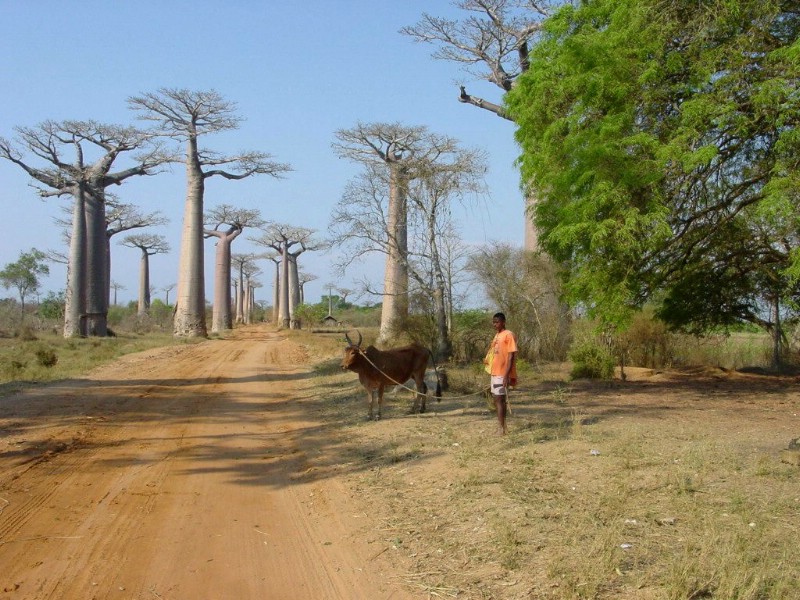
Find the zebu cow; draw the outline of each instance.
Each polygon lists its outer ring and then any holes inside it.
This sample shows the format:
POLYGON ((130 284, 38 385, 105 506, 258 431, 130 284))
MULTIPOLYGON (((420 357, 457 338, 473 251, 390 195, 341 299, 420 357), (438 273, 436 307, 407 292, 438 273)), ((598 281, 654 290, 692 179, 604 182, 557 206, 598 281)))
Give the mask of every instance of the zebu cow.
MULTIPOLYGON (((360 382, 368 393, 369 408, 368 417, 377 419, 381 417, 384 389, 388 386, 400 384, 411 378, 415 381, 416 393, 411 412, 425 413, 426 407, 426 396, 428 389, 424 379, 428 358, 432 356, 429 350, 417 344, 382 351, 371 345, 365 349, 361 349, 362 335, 358 332, 359 337, 358 342, 354 344, 347 333, 345 337, 349 345, 345 350, 341 368, 358 373, 360 382), (378 400, 377 416, 374 415, 375 392, 377 392, 378 400)), ((437 381, 435 397, 441 400, 441 387, 437 381)))

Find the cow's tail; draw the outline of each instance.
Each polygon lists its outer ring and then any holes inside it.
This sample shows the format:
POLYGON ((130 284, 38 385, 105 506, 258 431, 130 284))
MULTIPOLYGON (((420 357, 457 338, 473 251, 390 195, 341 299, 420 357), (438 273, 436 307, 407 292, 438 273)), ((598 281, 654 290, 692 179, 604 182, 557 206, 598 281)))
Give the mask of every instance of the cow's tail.
POLYGON ((437 402, 441 402, 441 398, 443 389, 442 380, 442 375, 440 374, 438 366, 437 366, 433 352, 429 348, 429 352, 434 372, 436 375, 437 382, 434 397, 436 398, 437 402))

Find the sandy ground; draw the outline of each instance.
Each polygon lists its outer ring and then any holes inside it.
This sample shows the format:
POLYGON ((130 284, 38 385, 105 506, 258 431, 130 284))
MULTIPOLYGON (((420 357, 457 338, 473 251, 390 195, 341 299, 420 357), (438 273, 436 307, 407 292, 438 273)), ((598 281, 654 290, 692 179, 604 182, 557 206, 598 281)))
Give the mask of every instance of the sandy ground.
POLYGON ((387 550, 369 536, 373 526, 360 502, 336 477, 306 477, 311 454, 316 459, 324 446, 325 428, 302 405, 303 390, 309 385, 309 364, 302 347, 263 327, 240 329, 233 338, 165 348, 129 356, 90 374, 86 379, 49 385, 0 398, 0 599, 388 599, 399 600, 412 597, 399 585, 387 550))

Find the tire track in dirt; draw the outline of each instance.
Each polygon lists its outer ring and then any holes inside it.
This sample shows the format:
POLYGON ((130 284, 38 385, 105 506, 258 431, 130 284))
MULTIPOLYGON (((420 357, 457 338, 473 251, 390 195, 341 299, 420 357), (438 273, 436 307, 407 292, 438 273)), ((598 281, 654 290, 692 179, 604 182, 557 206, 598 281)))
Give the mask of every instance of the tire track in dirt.
POLYGON ((203 598, 384 598, 403 599, 409 596, 391 584, 385 572, 369 562, 369 553, 348 519, 350 499, 337 481, 312 481, 305 443, 309 434, 322 444, 320 425, 307 415, 297 397, 297 383, 306 377, 304 349, 263 328, 242 328, 234 338, 152 351, 128 358, 91 374, 88 380, 33 390, 0 401, 0 429, 13 432, 7 446, 0 446, 0 459, 9 459, 0 481, 0 599, 203 598))

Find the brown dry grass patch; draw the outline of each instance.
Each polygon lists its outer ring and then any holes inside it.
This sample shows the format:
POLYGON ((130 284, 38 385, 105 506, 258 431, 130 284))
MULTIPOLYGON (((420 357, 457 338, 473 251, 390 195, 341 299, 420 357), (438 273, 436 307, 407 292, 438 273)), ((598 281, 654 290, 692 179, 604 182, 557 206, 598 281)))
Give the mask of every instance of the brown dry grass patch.
POLYGON ((409 415, 410 393, 388 401, 382 422, 367 422, 364 395, 353 374, 338 371, 341 341, 317 343, 313 336, 306 336, 311 355, 318 358, 314 397, 338 437, 334 460, 352 467, 345 476, 354 496, 378 518, 381 525, 371 532, 404 570, 403 583, 429 598, 768 599, 800 598, 800 552, 796 517, 800 504, 799 468, 780 462, 780 451, 800 433, 800 396, 795 378, 748 375, 717 369, 662 371, 629 369, 627 382, 600 383, 567 381, 568 365, 552 365, 527 375, 525 384, 513 394, 509 436, 496 437, 494 419, 480 395, 465 397, 470 382, 481 385, 475 370, 449 370, 458 385, 425 415, 409 415))

